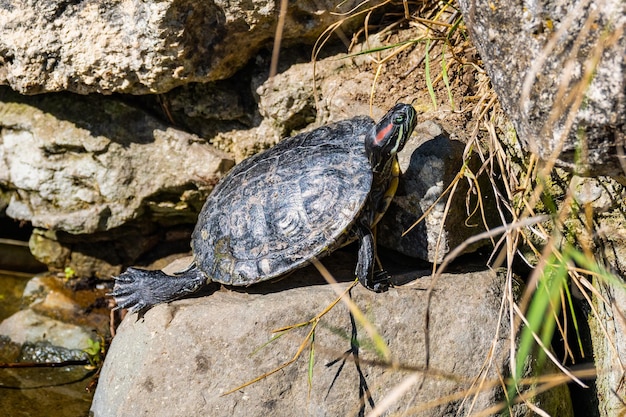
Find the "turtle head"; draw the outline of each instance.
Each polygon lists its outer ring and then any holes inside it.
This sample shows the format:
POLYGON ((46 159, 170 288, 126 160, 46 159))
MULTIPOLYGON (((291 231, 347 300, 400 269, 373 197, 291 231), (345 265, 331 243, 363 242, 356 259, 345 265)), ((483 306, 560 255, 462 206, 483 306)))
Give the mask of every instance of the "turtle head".
POLYGON ((374 136, 369 138, 366 143, 366 150, 374 173, 380 173, 385 171, 389 163, 398 152, 402 150, 408 137, 411 135, 416 124, 416 111, 411 105, 399 103, 394 106, 379 122, 376 126, 374 136))

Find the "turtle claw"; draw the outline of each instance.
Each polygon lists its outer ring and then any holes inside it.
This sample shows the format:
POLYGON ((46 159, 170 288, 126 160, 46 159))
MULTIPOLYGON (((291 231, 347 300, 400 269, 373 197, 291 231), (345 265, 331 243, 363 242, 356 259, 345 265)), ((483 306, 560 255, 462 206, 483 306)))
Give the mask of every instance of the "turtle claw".
POLYGON ((125 272, 115 278, 114 290, 109 294, 114 297, 117 304, 116 309, 129 309, 130 313, 146 311, 156 303, 146 301, 151 298, 149 294, 152 292, 151 286, 156 280, 147 277, 153 275, 158 275, 161 271, 149 271, 132 268, 128 268, 125 272))
POLYGON ((391 275, 387 271, 383 270, 379 270, 373 273, 373 278, 372 287, 371 289, 375 292, 385 292, 389 289, 391 281, 391 275))

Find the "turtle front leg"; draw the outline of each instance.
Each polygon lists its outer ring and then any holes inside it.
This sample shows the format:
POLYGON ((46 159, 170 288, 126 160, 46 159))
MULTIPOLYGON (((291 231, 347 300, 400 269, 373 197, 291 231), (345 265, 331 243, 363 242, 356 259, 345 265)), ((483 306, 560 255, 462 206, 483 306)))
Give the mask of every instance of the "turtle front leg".
POLYGON ((376 255, 375 240, 371 229, 367 226, 359 223, 356 227, 356 232, 359 238, 359 244, 358 259, 355 271, 360 283, 366 288, 375 292, 382 292, 387 291, 390 282, 388 274, 383 271, 378 271, 375 275, 374 270, 374 266, 376 255))

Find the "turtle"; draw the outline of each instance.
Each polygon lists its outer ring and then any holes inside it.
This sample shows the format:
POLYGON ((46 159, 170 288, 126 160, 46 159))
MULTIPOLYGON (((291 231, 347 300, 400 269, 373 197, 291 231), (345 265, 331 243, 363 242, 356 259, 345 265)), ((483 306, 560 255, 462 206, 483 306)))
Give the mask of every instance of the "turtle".
POLYGON ((171 301, 193 293, 211 281, 233 286, 246 286, 284 275, 310 263, 353 241, 359 241, 355 275, 363 286, 375 292, 387 291, 390 277, 383 271, 374 272, 376 252, 373 229, 388 207, 395 193, 399 178, 398 154, 416 126, 416 111, 411 105, 398 103, 377 123, 369 116, 360 116, 330 124, 282 140, 272 147, 237 164, 215 187, 204 204, 191 238, 193 261, 186 270, 170 275, 158 270, 148 270, 130 267, 116 278, 112 294, 119 308, 127 308, 132 312, 145 311, 157 304, 171 301))

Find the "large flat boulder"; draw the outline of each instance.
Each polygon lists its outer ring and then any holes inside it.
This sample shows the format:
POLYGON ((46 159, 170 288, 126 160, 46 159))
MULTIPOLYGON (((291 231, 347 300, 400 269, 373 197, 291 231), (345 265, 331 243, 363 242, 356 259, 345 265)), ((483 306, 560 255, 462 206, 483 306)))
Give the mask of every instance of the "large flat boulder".
MULTIPOLYGON (((310 328, 301 328, 265 345, 271 338, 273 329, 309 320, 337 297, 328 284, 297 286, 300 279, 310 280, 315 271, 308 268, 293 273, 282 283, 296 283, 294 287, 277 289, 278 283, 250 287, 245 291, 219 290, 206 297, 182 300, 153 308, 140 318, 133 314, 126 317, 111 344, 99 381, 92 408, 95 417, 136 415, 167 416, 209 415, 214 416, 292 416, 296 413, 320 416, 348 416, 380 406, 394 412, 409 411, 410 415, 468 414, 470 410, 482 410, 504 399, 500 388, 480 390, 476 397, 470 393, 464 402, 463 390, 471 388, 474 378, 484 374, 488 380, 507 373, 509 338, 507 319, 500 320, 504 280, 491 271, 444 275, 436 284, 430 308, 430 371, 423 373, 426 357, 424 324, 427 301, 426 290, 432 282, 428 277, 379 295, 358 286, 352 290, 352 299, 381 334, 391 353, 390 362, 376 352, 371 338, 360 323, 353 324, 346 306, 340 303, 323 317, 315 333, 313 354, 308 347, 294 364, 268 377, 228 395, 224 393, 277 367, 292 358, 310 328), (432 403, 448 395, 457 396, 439 405, 432 403), (314 357, 309 385, 309 357, 314 357), (491 364, 484 368, 487 358, 491 364)), ((559 410, 549 410, 551 415, 568 416, 568 397, 564 397, 559 410)), ((351 272, 345 268, 338 276, 349 277, 351 272)), ((343 290, 349 285, 344 282, 338 286, 343 290)))

